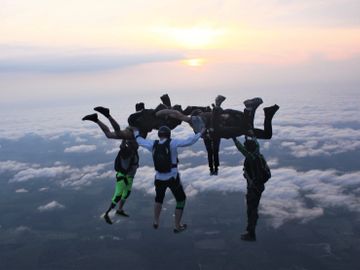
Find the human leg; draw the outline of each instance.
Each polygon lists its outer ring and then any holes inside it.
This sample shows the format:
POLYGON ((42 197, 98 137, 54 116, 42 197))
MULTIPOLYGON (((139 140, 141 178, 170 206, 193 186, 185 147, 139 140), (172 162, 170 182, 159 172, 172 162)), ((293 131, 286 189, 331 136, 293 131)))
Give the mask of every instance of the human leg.
POLYGON ((246 196, 247 210, 247 228, 246 226, 247 235, 248 236, 244 237, 249 239, 242 239, 245 240, 256 240, 256 235, 255 230, 258 218, 258 208, 261 197, 262 192, 263 192, 264 188, 263 186, 259 187, 253 187, 248 187, 246 196))
POLYGON ((119 177, 119 173, 117 173, 116 176, 116 182, 114 194, 112 198, 111 203, 108 209, 105 213, 104 217, 105 221, 109 224, 112 224, 112 222, 109 216, 110 211, 115 208, 116 204, 121 200, 121 196, 123 191, 125 187, 124 183, 119 177))
POLYGON ((133 178, 129 176, 125 176, 124 183, 125 185, 123 190, 121 194, 121 198, 119 202, 119 206, 117 211, 115 212, 119 215, 126 216, 124 217, 129 217, 129 216, 123 209, 123 207, 127 199, 130 195, 133 182, 133 178))
POLYGON ((213 136, 212 141, 213 156, 214 164, 214 172, 216 176, 218 172, 219 162, 219 156, 220 144, 221 138, 217 137, 218 136, 213 136))
POLYGON ((162 207, 163 201, 164 199, 167 186, 167 185, 166 181, 157 180, 156 179, 154 183, 155 185, 155 193, 156 191, 154 210, 154 220, 153 225, 155 229, 157 229, 159 225, 159 221, 162 207))
POLYGON ((176 179, 170 180, 169 187, 172 193, 176 200, 175 218, 174 223, 175 223, 175 227, 174 232, 179 232, 185 229, 186 225, 181 223, 183 212, 184 206, 185 208, 186 196, 183 187, 180 180, 179 175, 178 175, 176 179))
POLYGON ((208 158, 208 162, 210 173, 210 175, 212 175, 214 174, 213 151, 212 144, 212 140, 210 138, 206 138, 206 136, 203 140, 206 148, 208 158))
POLYGON ((261 139, 271 139, 272 137, 272 121, 273 117, 279 108, 279 106, 275 104, 274 106, 264 108, 265 119, 264 120, 264 130, 258 129, 254 129, 254 134, 256 138, 261 139))

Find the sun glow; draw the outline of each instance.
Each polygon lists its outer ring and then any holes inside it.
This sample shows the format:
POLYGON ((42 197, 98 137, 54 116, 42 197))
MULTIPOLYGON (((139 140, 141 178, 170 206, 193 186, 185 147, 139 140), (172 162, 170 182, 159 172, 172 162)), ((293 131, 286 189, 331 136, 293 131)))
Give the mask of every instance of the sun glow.
POLYGON ((179 45, 191 49, 198 49, 207 48, 215 45, 220 37, 226 32, 222 29, 216 29, 209 27, 199 27, 183 28, 163 27, 159 27, 152 30, 162 38, 166 38, 167 40, 174 41, 179 45))
POLYGON ((189 59, 183 60, 183 63, 189 66, 194 67, 199 67, 203 65, 204 65, 205 61, 203 58, 192 58, 194 59, 189 59))

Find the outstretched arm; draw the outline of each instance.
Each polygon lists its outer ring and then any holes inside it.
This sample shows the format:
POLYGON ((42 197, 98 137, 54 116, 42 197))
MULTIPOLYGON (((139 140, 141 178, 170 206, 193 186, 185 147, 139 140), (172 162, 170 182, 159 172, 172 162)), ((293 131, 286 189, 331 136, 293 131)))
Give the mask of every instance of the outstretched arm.
POLYGON ((151 152, 153 148, 154 142, 153 140, 144 139, 144 138, 140 136, 139 131, 136 129, 134 129, 134 136, 139 146, 141 146, 145 148, 151 152))
POLYGON ((163 109, 161 110, 156 112, 156 117, 163 117, 161 118, 169 117, 173 118, 177 120, 183 121, 189 123, 190 123, 191 119, 190 117, 185 115, 178 111, 173 109, 163 109))
POLYGON ((232 138, 234 142, 235 145, 240 152, 246 157, 251 157, 253 156, 250 152, 246 150, 245 146, 236 138, 234 138, 236 137, 232 138))
POLYGON ((199 138, 204 134, 205 130, 206 129, 202 129, 202 131, 198 133, 192 135, 185 139, 174 139, 175 144, 176 142, 177 147, 184 147, 189 146, 193 144, 198 141, 199 138))

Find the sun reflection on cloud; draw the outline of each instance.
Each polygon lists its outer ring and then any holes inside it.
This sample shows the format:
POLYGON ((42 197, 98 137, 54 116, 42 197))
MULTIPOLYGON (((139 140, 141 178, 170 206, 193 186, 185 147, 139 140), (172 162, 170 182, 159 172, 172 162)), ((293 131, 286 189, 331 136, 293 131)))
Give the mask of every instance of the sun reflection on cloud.
POLYGON ((190 59, 186 59, 181 62, 189 66, 194 67, 199 67, 204 65, 205 61, 205 59, 201 58, 194 58, 190 59))

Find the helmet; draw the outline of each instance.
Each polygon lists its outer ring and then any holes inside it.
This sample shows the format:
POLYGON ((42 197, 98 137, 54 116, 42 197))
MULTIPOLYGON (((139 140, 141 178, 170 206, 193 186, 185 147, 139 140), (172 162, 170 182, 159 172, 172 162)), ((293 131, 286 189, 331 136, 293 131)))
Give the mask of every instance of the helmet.
POLYGON ((165 126, 161 126, 158 131, 158 135, 159 137, 163 137, 170 138, 171 134, 171 131, 169 127, 165 126))

